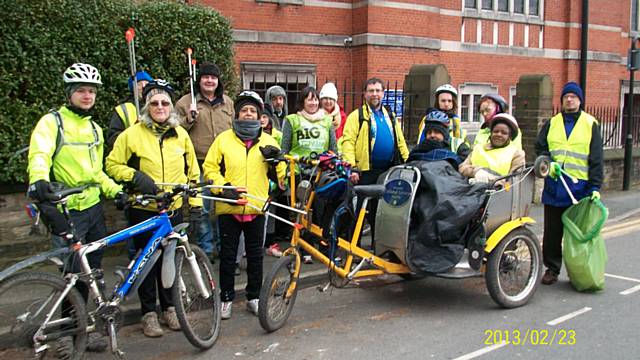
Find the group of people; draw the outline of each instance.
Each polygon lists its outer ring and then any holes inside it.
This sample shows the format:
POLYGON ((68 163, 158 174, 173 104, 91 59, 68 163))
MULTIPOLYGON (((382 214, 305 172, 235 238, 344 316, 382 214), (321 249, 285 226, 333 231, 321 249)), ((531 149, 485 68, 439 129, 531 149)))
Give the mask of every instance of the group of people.
MULTIPOLYGON (((242 91, 234 101, 225 94, 220 70, 214 63, 204 62, 199 65, 194 94, 187 94, 178 99, 171 85, 140 71, 129 83, 129 91, 143 95, 136 102, 132 97, 115 107, 105 141, 101 128, 91 119, 96 97, 102 81, 97 69, 89 64, 75 63, 62 74, 67 103, 41 117, 32 133, 29 154, 29 195, 43 204, 47 203, 47 194, 53 191, 51 182, 60 182, 69 187, 92 183, 100 184, 68 199, 68 204, 75 227, 75 240, 88 243, 106 236, 106 229, 100 194, 110 198, 122 195, 124 185, 141 194, 153 194, 170 189, 169 183, 196 183, 207 179, 221 187, 212 192, 228 199, 240 198, 235 187, 244 187, 257 198, 268 198, 271 189, 285 190, 286 164, 265 161, 281 152, 302 156, 329 151, 338 152, 352 165, 351 182, 355 184, 372 184, 392 166, 413 160, 448 161, 473 182, 488 182, 525 166, 520 133, 516 119, 508 113, 507 102, 497 94, 483 95, 477 108, 485 121, 471 146, 456 114, 458 94, 454 86, 445 84, 437 88, 433 107, 427 110, 422 120, 417 145, 409 152, 400 123, 393 112, 382 105, 385 90, 383 80, 373 77, 364 83, 364 103, 347 116, 338 103, 338 93, 334 84, 326 83, 319 92, 312 85, 303 89, 297 99, 296 113, 288 114, 288 94, 278 85, 268 89, 264 100, 254 91, 242 91), (103 146, 107 152, 103 167, 103 146)), ((231 317, 238 252, 244 252, 247 260, 247 310, 257 315, 264 254, 282 256, 276 237, 278 229, 286 231, 286 226, 274 226, 273 220, 249 206, 189 198, 188 205, 198 244, 212 258, 219 255, 220 282, 223 320, 231 317)), ((536 143, 536 153, 548 155, 579 181, 569 183, 576 197, 597 196, 602 180, 602 143, 596 119, 582 111, 583 93, 574 82, 563 87, 561 99, 563 111, 544 125, 536 143)), ((545 208, 544 260, 548 269, 543 280, 546 285, 555 282, 561 266, 561 214, 570 204, 565 189, 558 185, 557 177, 563 175, 554 173, 546 180, 543 200, 545 208)), ((168 291, 161 287, 159 261, 138 290, 141 305, 143 333, 150 337, 163 336, 162 321, 171 331, 180 329, 168 291), (161 310, 160 317, 156 311, 158 297, 161 310)), ((129 224, 136 224, 157 214, 154 203, 129 209, 126 214, 129 224)), ((51 226, 55 247, 65 246, 70 237, 66 226, 51 226)), ((132 256, 147 243, 150 233, 135 237, 131 244, 132 256)), ((91 253, 90 264, 94 269, 101 266, 101 254, 91 253)), ((376 206, 374 201, 369 208, 368 221, 373 226, 376 206)), ((176 224, 182 221, 182 211, 172 211, 171 221, 176 224)), ((172 204, 172 210, 180 209, 184 205, 178 200, 172 204)), ((79 283, 77 288, 87 297, 86 285, 79 283)), ((252 197, 249 202, 261 207, 252 197)))

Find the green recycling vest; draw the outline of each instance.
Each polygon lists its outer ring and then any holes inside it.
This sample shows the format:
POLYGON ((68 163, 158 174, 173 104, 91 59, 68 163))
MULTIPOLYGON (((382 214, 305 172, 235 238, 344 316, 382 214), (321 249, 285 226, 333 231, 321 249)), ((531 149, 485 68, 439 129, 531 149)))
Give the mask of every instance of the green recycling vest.
POLYGON ((548 146, 552 159, 560 164, 566 172, 575 177, 582 180, 588 180, 588 175, 589 165, 588 161, 593 125, 598 123, 596 119, 585 112, 581 112, 571 133, 567 140, 563 117, 560 113, 551 118, 549 130, 547 137, 548 146))
POLYGON ((332 125, 332 121, 330 116, 326 116, 322 119, 317 121, 310 121, 298 114, 290 114, 287 117, 292 129, 291 147, 290 154, 300 156, 308 156, 313 152, 319 154, 328 150, 330 141, 330 132, 332 125))

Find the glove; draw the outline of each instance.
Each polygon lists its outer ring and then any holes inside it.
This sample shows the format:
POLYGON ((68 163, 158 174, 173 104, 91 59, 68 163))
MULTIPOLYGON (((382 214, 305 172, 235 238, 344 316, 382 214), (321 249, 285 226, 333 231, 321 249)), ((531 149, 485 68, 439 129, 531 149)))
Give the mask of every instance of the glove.
POLYGON ((600 195, 599 191, 592 191, 590 198, 591 201, 599 201, 601 196, 600 195))
POLYGON ((489 183, 492 177, 493 177, 490 173, 485 170, 481 169, 480 169, 474 174, 475 183, 489 183))
POLYGON ((129 201, 128 194, 124 192, 118 192, 115 197, 114 200, 117 210, 124 210, 129 201))
MULTIPOLYGON (((221 197, 232 200, 236 200, 240 199, 239 193, 238 193, 236 189, 223 189, 221 196, 221 197)), ((229 183, 226 183, 225 186, 233 186, 229 183)))
POLYGON ((554 180, 557 180, 558 178, 561 174, 561 168, 560 164, 556 163, 557 162, 552 162, 550 166, 549 177, 554 180))
POLYGON ((271 160, 276 159, 281 155, 281 150, 277 147, 272 145, 268 145, 263 147, 259 147, 259 149, 266 161, 267 160, 271 160))
POLYGON ((40 202, 44 202, 48 201, 47 195, 51 193, 50 183, 45 180, 39 180, 29 186, 29 196, 35 200, 40 202))
POLYGON ((134 189, 143 194, 149 194, 154 195, 159 192, 159 188, 156 185, 153 179, 146 174, 140 171, 136 171, 132 181, 134 184, 134 189))

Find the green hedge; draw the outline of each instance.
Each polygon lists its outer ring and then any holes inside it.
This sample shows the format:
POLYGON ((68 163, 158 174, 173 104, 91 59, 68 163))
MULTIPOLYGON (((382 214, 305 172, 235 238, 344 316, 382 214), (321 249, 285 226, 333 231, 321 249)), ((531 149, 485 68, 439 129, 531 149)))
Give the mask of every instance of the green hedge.
POLYGON ((26 153, 16 155, 17 151, 28 145, 30 133, 38 120, 48 109, 59 107, 64 101, 62 73, 73 62, 84 62, 96 66, 101 74, 104 85, 98 93, 94 117, 105 129, 114 106, 128 94, 129 59, 124 33, 130 26, 136 29, 136 54, 137 68, 149 71, 153 77, 166 79, 174 85, 179 94, 189 92, 187 60, 184 49, 191 47, 195 59, 217 62, 223 73, 222 80, 230 94, 239 87, 233 68, 232 34, 229 22, 211 8, 164 1, 96 0, 0 0, 2 12, 0 26, 0 141, 0 183, 26 183, 26 153))

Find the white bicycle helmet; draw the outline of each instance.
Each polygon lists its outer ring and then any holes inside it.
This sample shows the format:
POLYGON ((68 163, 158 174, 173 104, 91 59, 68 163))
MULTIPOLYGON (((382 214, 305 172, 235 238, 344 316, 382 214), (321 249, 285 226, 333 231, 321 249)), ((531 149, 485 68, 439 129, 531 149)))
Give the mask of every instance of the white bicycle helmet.
POLYGON ((435 94, 436 97, 441 93, 445 92, 450 93, 455 97, 459 96, 458 95, 456 88, 449 84, 445 84, 440 86, 436 89, 435 94))
POLYGON ((63 79, 65 84, 73 84, 78 83, 89 84, 102 85, 101 77, 97 69, 93 66, 88 64, 80 63, 75 63, 65 70, 63 75, 63 79))

